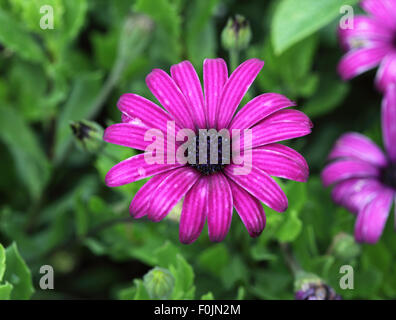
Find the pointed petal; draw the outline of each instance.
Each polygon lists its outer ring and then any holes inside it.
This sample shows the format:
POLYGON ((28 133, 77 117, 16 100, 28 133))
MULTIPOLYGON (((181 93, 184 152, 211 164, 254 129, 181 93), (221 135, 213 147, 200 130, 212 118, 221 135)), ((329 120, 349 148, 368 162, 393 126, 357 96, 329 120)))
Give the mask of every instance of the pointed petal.
POLYGON ((238 166, 233 164, 229 164, 224 170, 228 178, 232 179, 236 183, 242 187, 255 197, 261 201, 266 205, 276 211, 281 212, 285 211, 288 206, 288 201, 286 196, 282 190, 279 186, 268 174, 254 166, 251 168, 251 171, 244 174, 239 175, 235 174, 234 169, 238 168, 238 166))
POLYGON ((174 171, 164 178, 162 182, 151 196, 150 202, 150 206, 148 210, 148 218, 153 221, 157 222, 163 219, 177 203, 181 200, 200 177, 199 173, 195 170, 187 166, 185 166, 174 171))
POLYGON ((282 95, 274 93, 267 93, 258 96, 246 104, 237 114, 232 121, 229 129, 243 129, 251 127, 275 112, 288 107, 297 105, 292 101, 282 95))
POLYGON ((231 191, 228 181, 222 173, 218 173, 211 176, 209 180, 208 209, 208 227, 209 239, 213 242, 219 242, 223 240, 227 234, 229 230, 232 218, 233 203, 231 191))
POLYGON ((176 122, 182 128, 186 128, 193 129, 195 128, 186 99, 174 81, 165 71, 158 69, 154 69, 146 78, 146 82, 148 87, 153 94, 158 100, 165 109, 172 115, 176 122))
POLYGON ((334 160, 338 158, 356 159, 369 162, 375 165, 381 166, 385 166, 387 164, 387 160, 384 154, 380 148, 376 145, 370 139, 365 136, 358 133, 352 133, 347 133, 341 136, 337 141, 329 156, 329 160, 334 160))
POLYGON ((152 176, 159 173, 163 172, 182 166, 181 164, 148 164, 145 158, 145 154, 139 154, 123 161, 119 163, 110 169, 105 178, 105 182, 107 186, 111 187, 115 187, 120 186, 152 176))
POLYGON ((377 88, 383 92, 385 92, 387 88, 390 84, 392 84, 396 83, 396 54, 394 53, 390 53, 383 59, 377 72, 375 81, 376 81, 377 88))
POLYGON ((217 125, 218 129, 226 128, 229 124, 238 106, 245 94, 248 90, 265 63, 258 59, 250 59, 241 64, 231 75, 229 79, 226 83, 220 99, 218 108, 217 125))
POLYGON ((193 243, 200 235, 204 226, 208 212, 209 181, 210 177, 202 176, 197 182, 188 192, 185 197, 182 210, 179 229, 179 237, 181 243, 188 244, 193 243))
POLYGON ((384 25, 391 29, 395 29, 396 25, 395 21, 396 17, 396 7, 395 9, 396 3, 392 0, 363 0, 360 4, 363 9, 370 14, 384 25))
POLYGON ((392 161, 396 161, 396 85, 391 85, 387 90, 384 98, 382 104, 382 123, 383 139, 386 151, 389 157, 392 161))
POLYGON ((266 222, 266 218, 263 206, 258 200, 242 188, 240 187, 230 179, 228 179, 231 188, 233 199, 233 204, 238 214, 243 222, 251 237, 256 237, 260 235, 264 229, 266 222))
POLYGON ((217 111, 218 103, 222 93, 223 89, 228 77, 227 65, 223 59, 217 58, 219 59, 205 59, 203 67, 204 86, 205 96, 206 115, 208 128, 216 128, 217 111))

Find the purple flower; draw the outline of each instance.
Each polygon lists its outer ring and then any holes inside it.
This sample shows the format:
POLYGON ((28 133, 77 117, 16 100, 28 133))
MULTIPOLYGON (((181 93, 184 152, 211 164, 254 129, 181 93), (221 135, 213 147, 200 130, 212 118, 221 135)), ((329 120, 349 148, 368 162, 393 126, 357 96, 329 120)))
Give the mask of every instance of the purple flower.
POLYGON ((368 138, 358 133, 348 133, 339 138, 329 156, 332 161, 322 172, 322 180, 326 186, 335 184, 332 194, 334 201, 357 215, 357 220, 355 226, 355 239, 360 242, 376 243, 381 235, 396 195, 396 89, 395 85, 390 85, 387 90, 382 104, 382 124, 383 138, 386 154, 368 138))
MULTIPOLYGON (((162 70, 154 69, 146 78, 147 85, 164 109, 144 98, 133 94, 123 94, 117 105, 122 113, 123 122, 106 128, 104 141, 144 151, 152 141, 145 141, 144 137, 147 130, 154 128, 165 134, 170 121, 175 121, 176 131, 186 128, 191 129, 198 138, 198 129, 252 129, 252 142, 250 149, 239 146, 240 150, 252 150, 252 163, 248 174, 235 174, 235 169, 240 168, 233 157, 235 151, 234 144, 229 156, 233 158, 228 164, 221 162, 211 163, 210 159, 204 164, 184 164, 180 162, 159 164, 150 164, 145 161, 145 152, 125 160, 113 167, 106 176, 106 184, 111 187, 121 186, 148 177, 153 176, 136 194, 130 205, 130 213, 135 218, 146 216, 151 220, 156 222, 162 220, 177 203, 184 197, 179 234, 180 242, 191 243, 197 239, 207 221, 210 241, 223 241, 229 229, 234 206, 252 238, 258 236, 265 227, 265 214, 261 202, 279 212, 286 211, 288 204, 287 197, 271 176, 300 181, 306 181, 309 173, 308 165, 303 157, 295 151, 276 142, 308 135, 311 131, 312 125, 308 117, 299 111, 286 109, 296 104, 280 94, 270 93, 260 95, 245 105, 240 112, 233 116, 242 99, 265 63, 257 59, 251 59, 244 62, 229 76, 225 62, 221 59, 206 59, 203 68, 203 90, 198 76, 190 61, 185 61, 171 67, 171 76, 162 70)), ((214 140, 218 143, 219 157, 225 156, 221 151, 221 145, 225 138, 215 134, 214 140)), ((184 154, 190 157, 194 153, 187 149, 184 154)), ((166 150, 167 157, 174 151, 166 150)), ((197 154, 201 150, 197 147, 197 154)))
POLYGON ((337 294, 336 293, 334 289, 327 285, 323 283, 309 283, 311 284, 306 284, 299 290, 295 293, 295 300, 341 300, 341 296, 337 294))
POLYGON ((385 91, 388 84, 395 82, 396 78, 396 0, 363 0, 360 5, 371 16, 356 16, 354 19, 354 27, 351 29, 340 27, 339 32, 340 42, 344 49, 348 51, 341 61, 338 67, 338 71, 344 80, 350 79, 362 73, 379 65, 379 69, 376 78, 376 84, 380 91, 385 91))

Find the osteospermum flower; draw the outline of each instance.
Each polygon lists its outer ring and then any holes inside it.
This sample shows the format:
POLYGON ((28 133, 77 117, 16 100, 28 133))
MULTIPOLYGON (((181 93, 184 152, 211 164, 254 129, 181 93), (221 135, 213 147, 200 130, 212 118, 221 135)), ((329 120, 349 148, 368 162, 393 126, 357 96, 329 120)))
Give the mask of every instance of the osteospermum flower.
POLYGON ((350 29, 339 28, 339 33, 341 44, 348 52, 342 59, 338 67, 339 74, 346 80, 350 79, 379 65, 379 69, 376 78, 376 85, 383 92, 389 83, 395 82, 396 78, 396 0, 363 0, 360 5, 370 16, 359 15, 354 18, 354 27, 350 29))
MULTIPOLYGON (((197 239, 207 221, 210 241, 222 241, 229 230, 234 206, 252 238, 258 236, 265 227, 265 214, 261 202, 279 212, 286 211, 288 204, 287 197, 271 176, 300 181, 306 181, 308 176, 308 167, 304 158, 297 152, 276 142, 303 136, 310 134, 312 125, 308 117, 300 111, 285 109, 296 104, 280 94, 269 93, 258 96, 245 105, 240 112, 234 115, 242 99, 263 66, 264 62, 257 59, 251 59, 244 62, 229 76, 225 62, 221 59, 206 59, 203 68, 203 90, 198 76, 191 63, 185 61, 171 67, 171 76, 162 70, 154 69, 146 78, 147 86, 165 109, 142 97, 134 94, 123 94, 117 105, 122 113, 122 123, 116 124, 107 128, 104 135, 105 141, 144 151, 152 141, 145 141, 144 136, 147 130, 154 128, 165 134, 170 121, 175 121, 176 131, 185 128, 192 129, 197 138, 199 134, 198 129, 252 129, 252 142, 250 146, 253 162, 248 174, 235 174, 235 169, 241 165, 234 163, 233 155, 236 150, 231 150, 228 158, 232 158, 230 163, 221 162, 211 163, 210 159, 204 164, 180 163, 150 164, 145 161, 144 153, 125 160, 113 167, 108 173, 105 180, 107 185, 113 187, 124 185, 150 176, 154 176, 137 192, 130 205, 130 213, 135 218, 146 216, 153 221, 161 221, 184 196, 183 208, 181 214, 179 236, 182 243, 191 243, 197 239)), ((221 144, 225 142, 224 136, 214 134, 213 140, 218 144, 219 159, 223 159, 228 157, 221 153, 221 144)), ((199 153, 201 145, 197 144, 197 149, 184 151, 188 158, 193 153, 199 153)), ((166 149, 167 156, 173 151, 166 149)))
POLYGON ((332 194, 334 201, 357 215, 357 220, 355 226, 355 239, 360 242, 376 243, 382 234, 386 221, 394 201, 396 193, 396 87, 392 85, 387 88, 382 107, 382 124, 383 138, 386 154, 368 138, 358 133, 347 133, 338 140, 328 158, 333 161, 322 171, 322 178, 325 185, 335 184, 332 194))

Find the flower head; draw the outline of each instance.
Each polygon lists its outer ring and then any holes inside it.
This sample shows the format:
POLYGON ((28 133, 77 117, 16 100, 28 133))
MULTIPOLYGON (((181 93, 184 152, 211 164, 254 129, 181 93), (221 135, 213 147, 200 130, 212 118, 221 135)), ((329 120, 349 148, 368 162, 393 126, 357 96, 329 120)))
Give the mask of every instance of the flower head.
POLYGON ((334 289, 325 283, 321 278, 314 274, 303 271, 299 271, 296 275, 295 284, 294 282, 295 292, 295 300, 341 300, 341 296, 336 293, 334 289))
POLYGON ((106 176, 106 185, 115 187, 153 176, 136 194, 130 205, 130 213, 135 218, 146 216, 153 221, 161 221, 179 201, 184 198, 180 221, 179 238, 182 243, 191 243, 197 239, 207 221, 210 241, 222 241, 228 232, 234 206, 252 238, 258 236, 265 227, 265 214, 261 202, 279 212, 285 211, 288 205, 287 197, 271 176, 305 182, 308 177, 308 166, 304 158, 294 150, 276 142, 310 134, 312 125, 308 117, 299 111, 287 109, 295 104, 284 96, 273 93, 262 94, 249 102, 234 116, 242 99, 263 66, 263 61, 252 59, 245 61, 229 77, 225 62, 221 59, 206 59, 203 68, 203 91, 198 75, 190 62, 184 61, 171 67, 171 76, 159 69, 153 70, 146 78, 147 86, 165 109, 142 97, 134 94, 124 94, 117 103, 122 115, 122 122, 108 127, 104 134, 104 141, 146 151, 141 154, 125 160, 113 167, 106 176), (155 155, 155 161, 147 161, 149 155, 155 155), (242 131, 240 138, 231 133, 242 131), (164 147, 153 150, 153 144, 164 147), (165 163, 156 160, 166 158, 165 163), (174 147, 169 141, 176 140, 174 147))
POLYGON ((395 85, 390 85, 387 90, 382 104, 382 124, 383 138, 386 154, 368 138, 358 133, 348 133, 339 138, 329 156, 330 164, 322 171, 322 180, 326 186, 334 184, 332 196, 336 203, 345 207, 358 216, 355 226, 355 239, 360 242, 376 243, 381 235, 396 195, 396 89, 395 85))
POLYGON ((354 18, 353 28, 349 29, 344 27, 340 27, 339 34, 341 44, 348 52, 342 59, 338 67, 339 74, 346 80, 350 79, 374 67, 379 66, 376 78, 376 85, 383 92, 389 83, 395 82, 396 78, 396 0, 364 0, 360 3, 362 7, 370 16, 358 16, 354 18))

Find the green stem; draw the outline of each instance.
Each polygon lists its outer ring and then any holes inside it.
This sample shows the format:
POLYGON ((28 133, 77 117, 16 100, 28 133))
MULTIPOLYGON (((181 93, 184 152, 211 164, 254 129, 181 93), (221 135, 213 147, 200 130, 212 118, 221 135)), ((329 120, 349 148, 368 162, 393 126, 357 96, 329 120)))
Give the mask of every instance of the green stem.
POLYGON ((279 243, 280 248, 282 252, 286 263, 289 268, 293 274, 295 276, 296 276, 298 272, 302 271, 302 269, 300 265, 297 260, 296 260, 294 255, 292 252, 290 245, 289 245, 285 243, 279 243))
POLYGON ((240 53, 238 49, 230 49, 229 53, 230 57, 230 63, 232 70, 234 70, 238 67, 239 63, 239 53, 240 53))

